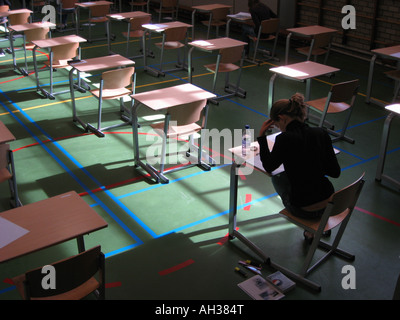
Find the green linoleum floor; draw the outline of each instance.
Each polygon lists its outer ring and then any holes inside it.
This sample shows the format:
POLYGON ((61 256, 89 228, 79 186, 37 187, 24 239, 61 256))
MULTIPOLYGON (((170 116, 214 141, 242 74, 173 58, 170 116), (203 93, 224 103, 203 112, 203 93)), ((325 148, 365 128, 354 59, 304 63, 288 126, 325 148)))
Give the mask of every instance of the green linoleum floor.
MULTIPOLYGON (((164 300, 191 299, 241 300, 250 298, 236 286, 243 279, 233 271, 239 260, 258 258, 237 240, 227 241, 230 173, 229 141, 218 150, 209 150, 220 156, 219 163, 208 172, 195 167, 168 174, 170 184, 156 184, 133 165, 132 129, 128 126, 108 131, 104 139, 86 133, 73 121, 69 93, 56 96, 55 100, 45 99, 36 93, 34 75, 23 77, 13 72, 11 54, 0 59, 0 119, 18 139, 10 144, 14 152, 19 190, 22 202, 27 204, 75 189, 109 224, 108 228, 85 236, 86 248, 100 244, 106 256, 107 299, 164 300), (181 265, 170 273, 162 272, 181 265)), ((341 245, 355 254, 356 290, 344 290, 340 284, 344 275, 340 270, 350 262, 333 257, 309 276, 311 280, 321 283, 322 291, 316 294, 300 284, 285 296, 286 300, 310 299, 315 300, 381 300, 391 299, 400 268, 399 253, 400 228, 399 207, 399 189, 385 182, 379 183, 374 180, 383 123, 387 113, 380 107, 365 102, 369 62, 332 51, 328 64, 342 69, 333 78, 322 77, 313 81, 312 97, 324 96, 328 91, 330 84, 359 77, 361 86, 347 133, 357 141, 354 145, 344 142, 334 143, 340 151, 338 158, 342 168, 341 178, 333 180, 335 187, 340 188, 355 180, 362 172, 366 172, 366 183, 341 245)), ((254 171, 252 175, 239 178, 238 223, 239 230, 266 251, 274 262, 293 268, 299 268, 306 248, 302 238, 303 231, 274 216, 282 207, 268 178, 262 172, 254 171)), ((282 40, 277 52, 282 61, 257 65, 245 63, 240 85, 248 91, 246 98, 233 98, 209 107, 208 128, 235 130, 249 124, 256 132, 266 117, 270 67, 281 64, 284 57, 284 44, 282 40)), ((27 270, 76 253, 76 241, 71 241, 1 265, 0 300, 19 299, 17 291, 5 280, 27 270)), ((144 73, 142 59, 136 61, 137 82, 136 93, 186 83, 188 73, 178 72, 157 78, 144 73)), ((215 60, 215 55, 195 51, 193 84, 211 91, 212 75, 202 66, 215 60)), ((385 171, 399 179, 399 119, 394 119, 385 171)), ((393 83, 380 74, 388 68, 377 65, 372 96, 388 102, 392 98, 393 83)), ((88 121, 96 121, 97 100, 86 93, 77 93, 77 106, 88 121)), ((276 98, 286 98, 296 92, 304 92, 304 84, 280 78, 276 84, 276 98)), ((148 125, 155 114, 141 107, 139 114, 141 144, 146 145, 153 133, 148 125)), ((82 44, 82 58, 107 55, 107 45, 102 42, 82 44)), ((119 121, 117 104, 106 103, 104 121, 111 124, 119 121)), ((57 87, 68 89, 68 71, 60 70, 54 74, 57 87)), ((113 29, 117 35, 112 50, 124 52, 125 44, 117 25, 113 29)), ((0 210, 9 209, 7 184, 1 184, 0 210)), ((304 59, 291 50, 290 61, 296 62, 304 59)), ((177 57, 168 51, 166 61, 172 65, 177 57)), ((263 275, 273 273, 273 268, 264 266, 263 275)), ((222 93, 223 77, 219 78, 218 92, 222 93)), ((86 78, 94 82, 100 75, 94 74, 86 78)), ((45 70, 40 76, 44 82, 49 79, 45 70)), ((18 63, 23 63, 22 52, 17 52, 18 63)), ((339 116, 330 120, 340 122, 343 118, 339 116)), ((47 57, 43 55, 39 60, 41 65, 47 57)), ((157 66, 158 58, 149 61, 157 66)), ((138 46, 138 42, 133 42, 132 49, 138 46)), ((160 52, 153 48, 157 58, 160 52)), ((160 40, 153 36, 152 42, 160 40)))

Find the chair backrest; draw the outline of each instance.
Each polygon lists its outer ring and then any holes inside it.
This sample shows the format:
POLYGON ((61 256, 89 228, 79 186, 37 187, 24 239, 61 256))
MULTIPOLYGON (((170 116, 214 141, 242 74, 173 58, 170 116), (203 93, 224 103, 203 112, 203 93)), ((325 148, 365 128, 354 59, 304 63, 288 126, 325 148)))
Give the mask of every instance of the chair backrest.
POLYGON ((4 143, 5 144, 0 144, 0 169, 6 168, 7 167, 9 162, 8 159, 8 154, 10 149, 9 145, 4 143))
POLYGON ((186 39, 187 34, 187 30, 188 28, 184 26, 185 27, 175 27, 166 29, 165 32, 166 37, 165 40, 168 41, 182 41, 186 39))
POLYGON ((103 17, 110 13, 110 5, 112 4, 106 4, 102 5, 90 6, 90 15, 92 18, 97 17, 103 17))
POLYGON ((30 13, 28 12, 21 12, 23 13, 12 14, 8 16, 8 20, 10 25, 14 25, 25 24, 29 23, 30 15, 30 13))
POLYGON ((212 20, 215 21, 220 21, 226 19, 226 16, 230 13, 230 9, 228 8, 217 8, 212 10, 212 20))
POLYGON ((320 33, 322 34, 318 34, 314 35, 313 40, 314 40, 313 49, 327 47, 331 42, 331 41, 333 34, 331 33, 320 33))
POLYGON ((102 78, 104 82, 103 85, 103 89, 118 89, 127 87, 127 86, 132 84, 132 77, 134 73, 135 69, 134 67, 128 67, 124 68, 118 69, 102 72, 102 78))
POLYGON ((130 29, 133 30, 143 30, 143 29, 142 25, 150 23, 151 19, 151 15, 147 16, 146 16, 135 18, 130 20, 130 29))
POLYGON ((207 103, 207 100, 201 100, 173 107, 168 109, 168 113, 170 114, 170 121, 175 121, 177 126, 181 126, 191 124, 196 122, 200 120, 202 112, 207 103))
POLYGON ((65 293, 78 287, 96 275, 97 272, 100 272, 100 282, 103 286, 104 274, 104 256, 99 245, 93 248, 71 257, 51 264, 55 269, 55 277, 56 285, 54 289, 43 289, 42 282, 44 275, 41 268, 30 271, 25 274, 25 284, 24 282, 26 298, 44 298, 65 293))
POLYGON ((359 79, 349 81, 340 83, 332 85, 330 92, 331 93, 330 102, 343 102, 351 100, 357 93, 359 86, 359 79))
POLYGON ((61 64, 62 59, 63 60, 68 60, 72 59, 78 55, 78 53, 79 43, 70 43, 62 45, 56 46, 52 48, 53 56, 53 62, 56 64, 61 64))
POLYGON ((161 6, 164 8, 175 8, 177 6, 178 0, 161 0, 161 6))
POLYGON ((263 34, 275 34, 279 29, 279 19, 277 18, 270 18, 272 19, 263 20, 260 26, 262 35, 263 34))
POLYGON ((63 0, 61 1, 62 9, 75 9, 75 3, 79 1, 76 0, 63 0))
POLYGON ((48 28, 50 27, 44 27, 46 28, 41 28, 29 30, 26 30, 24 33, 26 38, 26 42, 29 43, 36 40, 42 40, 47 38, 50 29, 48 28))
POLYGON ((230 48, 222 49, 220 50, 221 58, 220 62, 223 63, 235 63, 241 60, 243 56, 244 44, 243 46, 239 46, 230 48))
POLYGON ((364 173, 357 180, 348 186, 334 193, 330 202, 332 206, 330 214, 332 216, 337 215, 347 210, 352 211, 357 201, 362 188, 364 183, 364 173))
POLYGON ((0 8, 0 12, 5 12, 9 11, 9 6, 7 5, 1 5, 0 8))

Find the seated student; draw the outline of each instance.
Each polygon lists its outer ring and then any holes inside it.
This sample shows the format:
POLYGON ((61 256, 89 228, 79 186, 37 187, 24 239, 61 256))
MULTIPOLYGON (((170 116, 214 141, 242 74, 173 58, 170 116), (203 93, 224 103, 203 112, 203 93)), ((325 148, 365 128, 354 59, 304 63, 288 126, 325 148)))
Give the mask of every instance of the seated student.
POLYGON ((245 48, 246 57, 249 54, 251 41, 249 37, 256 37, 260 26, 262 21, 277 17, 275 13, 266 5, 258 0, 248 0, 248 4, 249 12, 252 18, 252 24, 242 24, 242 33, 243 41, 249 43, 245 48))
MULTIPOLYGON (((8 0, 0 0, 0 6, 2 6, 7 5, 10 9, 11 7, 11 2, 8 0)), ((0 26, 2 23, 3 25, 6 20, 7 22, 7 18, 5 17, 0 17, 0 26)), ((0 57, 5 56, 5 54, 4 50, 0 48, 0 57)))
MULTIPOLYGON (((273 105, 270 112, 270 119, 263 123, 260 130, 258 140, 260 147, 260 157, 264 168, 269 174, 283 164, 286 171, 272 177, 272 182, 276 191, 280 196, 285 207, 294 215, 305 219, 320 218, 331 196, 335 190, 327 176, 335 178, 339 177, 341 170, 334 152, 330 136, 325 129, 317 127, 311 127, 304 123, 306 107, 304 103, 304 97, 297 93, 289 99, 278 100, 273 105), (276 138, 272 151, 269 150, 265 135, 266 131, 273 125, 277 126, 282 131, 276 138)), ((307 241, 312 239, 312 234, 305 231, 304 235, 307 241)))

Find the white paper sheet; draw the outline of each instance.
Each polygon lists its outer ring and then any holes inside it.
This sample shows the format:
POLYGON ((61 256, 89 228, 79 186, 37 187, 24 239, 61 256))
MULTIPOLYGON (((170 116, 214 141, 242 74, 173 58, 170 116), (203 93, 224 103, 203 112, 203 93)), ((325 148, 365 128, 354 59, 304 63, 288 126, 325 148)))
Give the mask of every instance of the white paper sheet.
POLYGON ((13 223, 8 220, 1 217, 0 218, 0 248, 2 248, 12 242, 16 240, 29 232, 29 230, 27 230, 13 223))

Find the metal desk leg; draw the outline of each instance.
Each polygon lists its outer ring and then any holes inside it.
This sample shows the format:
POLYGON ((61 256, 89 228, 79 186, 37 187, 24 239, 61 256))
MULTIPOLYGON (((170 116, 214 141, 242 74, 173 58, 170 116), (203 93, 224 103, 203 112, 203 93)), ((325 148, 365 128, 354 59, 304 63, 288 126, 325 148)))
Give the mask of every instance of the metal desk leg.
POLYGON ((269 91, 268 95, 267 114, 269 115, 274 99, 274 83, 276 79, 277 75, 275 72, 271 77, 269 83, 269 91))
POLYGON ((289 64, 288 63, 288 59, 290 47, 290 41, 292 34, 293 33, 289 33, 287 36, 286 43, 285 61, 285 65, 289 64))
POLYGON ((194 47, 192 47, 189 49, 188 56, 188 77, 189 83, 192 83, 192 53, 194 49, 194 47))
POLYGON ((373 75, 374 71, 374 67, 375 61, 377 57, 376 53, 371 59, 370 64, 368 80, 366 98, 366 103, 370 103, 371 94, 372 88, 373 75))

